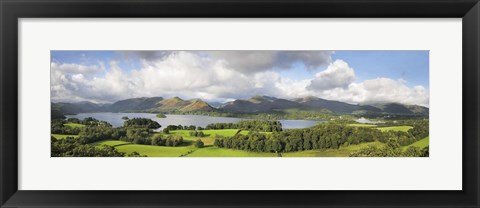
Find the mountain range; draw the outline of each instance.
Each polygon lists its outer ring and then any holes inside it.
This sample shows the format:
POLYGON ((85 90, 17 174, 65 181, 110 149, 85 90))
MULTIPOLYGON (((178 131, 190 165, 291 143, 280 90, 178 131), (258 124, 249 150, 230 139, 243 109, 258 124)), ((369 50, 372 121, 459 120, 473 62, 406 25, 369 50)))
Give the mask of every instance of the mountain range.
POLYGON ((239 99, 225 103, 208 103, 200 99, 184 100, 178 97, 174 97, 166 99, 159 97, 152 97, 136 98, 121 100, 111 104, 97 104, 90 102, 64 103, 66 102, 52 103, 52 114, 72 114, 94 112, 153 112, 151 113, 170 112, 200 112, 198 111, 213 112, 242 113, 273 113, 285 110, 292 109, 311 111, 315 111, 330 112, 336 114, 369 114, 367 113, 380 114, 411 115, 428 115, 429 109, 425 107, 417 105, 408 105, 396 103, 391 103, 364 105, 349 104, 344 102, 329 100, 311 96, 293 99, 285 99, 267 96, 255 96, 248 99, 239 99))

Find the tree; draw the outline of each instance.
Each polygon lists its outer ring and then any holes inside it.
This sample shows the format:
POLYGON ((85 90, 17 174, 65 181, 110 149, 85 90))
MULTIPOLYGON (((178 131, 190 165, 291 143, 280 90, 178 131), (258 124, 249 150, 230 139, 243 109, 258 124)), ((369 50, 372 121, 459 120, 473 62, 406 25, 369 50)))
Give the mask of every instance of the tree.
POLYGON ((167 134, 171 133, 170 132, 169 128, 165 128, 161 131, 164 133, 167 134))
POLYGON ((158 146, 165 146, 166 144, 166 140, 161 137, 162 136, 158 134, 154 136, 151 141, 151 145, 158 146))
POLYGON ((126 120, 124 123, 124 127, 144 128, 152 129, 156 129, 161 128, 161 125, 157 122, 150 119, 142 118, 132 118, 134 119, 126 120))
POLYGON ((223 141, 220 139, 215 139, 214 142, 214 146, 222 148, 220 147, 223 147, 223 141))
POLYGON ((147 157, 147 156, 139 154, 139 153, 135 151, 127 155, 127 157, 147 157))
POLYGON ((195 147, 199 148, 203 148, 204 147, 204 143, 203 142, 201 139, 197 139, 199 140, 196 140, 195 145, 195 147))
POLYGON ((408 157, 419 157, 423 156, 423 153, 421 149, 417 147, 411 146, 409 147, 404 151, 406 152, 403 152, 403 156, 408 157))

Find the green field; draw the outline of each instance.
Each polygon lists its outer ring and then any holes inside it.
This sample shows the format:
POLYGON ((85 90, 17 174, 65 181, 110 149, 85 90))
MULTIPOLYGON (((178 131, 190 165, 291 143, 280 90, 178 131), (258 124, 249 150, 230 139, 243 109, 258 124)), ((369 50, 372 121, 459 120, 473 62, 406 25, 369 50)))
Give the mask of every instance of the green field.
POLYGON ((418 147, 422 149, 428 146, 429 146, 429 136, 427 136, 427 137, 418 141, 407 146, 403 147, 404 150, 408 148, 410 146, 418 147))
MULTIPOLYGON (((227 137, 231 137, 231 136, 235 135, 238 130, 239 129, 222 129, 218 130, 197 130, 202 132, 206 135, 204 136, 210 136, 219 135, 227 137)), ((185 137, 191 137, 190 134, 193 130, 173 130, 169 133, 172 134, 179 135, 185 137)), ((248 131, 243 130, 239 133, 246 135, 248 134, 248 131)))
POLYGON ((208 147, 204 148, 198 149, 186 157, 276 157, 277 155, 278 154, 272 153, 262 153, 250 152, 246 151, 229 149, 214 147, 208 147))
MULTIPOLYGON (((238 129, 223 129, 219 130, 199 130, 197 131, 201 131, 206 135, 203 137, 198 137, 190 136, 190 132, 194 131, 192 130, 172 130, 169 135, 178 135, 183 137, 184 141, 191 143, 199 139, 201 139, 204 144, 204 145, 208 146, 213 145, 215 135, 220 135, 225 137, 229 137, 233 136, 237 133, 238 129)), ((239 134, 247 135, 249 131, 242 130, 239 134)))
POLYGON ((376 125, 372 124, 367 124, 356 123, 352 124, 348 124, 348 126, 357 127, 376 127, 376 125))
MULTIPOLYGON (((91 144, 96 146, 107 145, 115 147, 120 152, 128 154, 134 152, 151 157, 177 157, 181 156, 194 157, 277 157, 277 153, 261 153, 230 149, 220 148, 213 146, 214 139, 214 135, 219 135, 227 137, 233 136, 237 133, 238 129, 224 129, 220 130, 202 130, 206 136, 204 137, 198 137, 190 136, 191 130, 180 130, 170 131, 170 135, 178 135, 184 137, 185 146, 175 147, 145 145, 133 144, 128 142, 113 140, 108 140, 96 142, 91 144), (204 142, 205 146, 204 148, 197 148, 193 146, 193 142, 200 139, 204 142)), ((357 151, 370 145, 380 147, 384 145, 382 142, 371 142, 369 143, 363 143, 356 145, 341 146, 339 149, 335 150, 330 149, 326 150, 310 150, 298 152, 281 153, 283 157, 348 157, 350 153, 357 151)), ((413 127, 409 126, 394 126, 392 127, 382 127, 376 128, 382 131, 407 131, 413 127)), ((429 145, 429 136, 408 146, 403 147, 403 151, 410 146, 413 146, 423 148, 429 145)), ((72 135, 52 134, 52 136, 58 139, 63 139, 67 137, 78 137, 78 135, 72 135)), ((369 127, 375 127, 375 125, 369 124, 349 124, 354 126, 369 127)), ((248 131, 241 131, 240 134, 248 134, 248 131)), ((161 134, 165 133, 157 133, 161 134)))
MULTIPOLYGON (((119 151, 128 154, 136 151, 142 155, 146 155, 150 157, 178 157, 185 154, 188 157, 277 157, 277 153, 261 153, 230 149, 221 148, 210 146, 203 148, 196 148, 192 146, 174 147, 143 145, 132 144, 127 142, 109 140, 93 143, 93 144, 98 146, 103 145, 107 145, 114 146, 119 151)), ((323 151, 319 150, 311 150, 298 152, 282 153, 282 157, 348 157, 350 153, 366 147, 370 145, 380 146, 384 144, 377 142, 371 142, 369 143, 364 143, 356 145, 343 146, 336 150, 327 150, 323 151)))
POLYGON ((401 131, 408 132, 408 130, 414 128, 410 126, 393 126, 391 127, 381 127, 376 129, 378 129, 382 131, 382 132, 391 131, 401 131))
POLYGON ((51 134, 51 136, 55 137, 57 139, 64 139, 68 137, 72 137, 76 138, 80 136, 78 135, 71 135, 57 134, 51 134))
POLYGON ((114 146, 114 147, 117 146, 130 144, 132 143, 122 141, 114 140, 103 140, 105 141, 101 141, 93 143, 92 144, 92 145, 99 146, 103 145, 114 146))
POLYGON ((373 145, 379 147, 383 146, 384 144, 380 142, 371 142, 367 143, 362 143, 357 145, 341 146, 339 149, 335 150, 330 149, 326 150, 309 150, 297 152, 283 153, 282 154, 283 157, 348 157, 350 153, 360 150, 360 149, 368 147, 369 145, 373 145))
POLYGON ((156 146, 148 145, 129 144, 125 145, 118 146, 114 147, 120 152, 123 152, 129 154, 136 151, 137 152, 142 155, 145 155, 149 157, 178 157, 186 154, 190 151, 195 150, 196 148, 192 146, 174 147, 156 146))
POLYGON ((72 128, 83 128, 86 126, 83 124, 71 123, 68 123, 64 124, 64 126, 72 128))
POLYGON ((145 145, 133 144, 128 142, 113 140, 107 140, 103 141, 99 141, 91 144, 97 146, 106 145, 115 147, 119 151, 127 154, 131 153, 135 151, 142 155, 145 155, 151 157, 178 157, 183 154, 187 154, 190 151, 196 149, 192 146, 184 147, 171 147, 159 146, 145 145))
MULTIPOLYGON (((208 136, 220 135, 221 136, 229 137, 233 136, 237 133, 238 129, 223 129, 219 130, 202 130, 203 133, 208 136)), ((248 131, 242 131, 239 133, 247 135, 248 133, 248 131)))

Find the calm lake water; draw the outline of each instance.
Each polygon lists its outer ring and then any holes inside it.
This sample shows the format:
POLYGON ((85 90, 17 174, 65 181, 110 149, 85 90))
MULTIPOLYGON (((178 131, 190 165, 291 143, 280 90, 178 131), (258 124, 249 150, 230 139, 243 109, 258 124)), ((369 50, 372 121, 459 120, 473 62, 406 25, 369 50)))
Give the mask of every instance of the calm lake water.
MULTIPOLYGON (((106 112, 104 113, 82 113, 75 115, 66 115, 67 118, 74 118, 83 119, 88 117, 92 117, 98 120, 105 121, 111 124, 115 127, 122 126, 125 120, 122 119, 123 116, 127 116, 129 118, 148 118, 157 121, 162 127, 161 129, 169 125, 193 125, 202 127, 206 127, 208 124, 215 123, 235 123, 241 120, 246 120, 242 118, 221 117, 217 117, 197 115, 173 115, 167 114, 165 118, 157 118, 156 114, 142 113, 112 113, 106 112)), ((325 121, 303 120, 280 120, 284 129, 300 128, 304 128, 312 126, 316 124, 325 121)))

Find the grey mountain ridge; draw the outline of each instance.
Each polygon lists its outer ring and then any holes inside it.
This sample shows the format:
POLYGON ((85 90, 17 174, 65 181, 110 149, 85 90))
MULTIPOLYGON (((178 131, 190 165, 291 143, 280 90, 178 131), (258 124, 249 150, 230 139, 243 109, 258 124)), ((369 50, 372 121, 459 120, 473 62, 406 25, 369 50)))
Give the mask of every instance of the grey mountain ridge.
POLYGON ((109 104, 98 104, 86 101, 81 102, 69 103, 64 102, 52 103, 52 110, 57 110, 66 114, 71 114, 95 112, 161 112, 178 111, 182 112, 201 111, 211 111, 241 113, 267 113, 289 109, 298 109, 312 111, 317 111, 326 110, 338 114, 349 114, 361 112, 366 113, 376 113, 406 115, 428 115, 429 109, 425 107, 417 105, 408 105, 397 103, 389 103, 364 105, 352 104, 310 96, 290 100, 268 96, 255 96, 248 99, 238 99, 234 101, 223 103, 216 102, 208 103, 200 99, 184 100, 178 97, 174 97, 166 99, 162 97, 150 97, 134 98, 122 100, 109 104))

